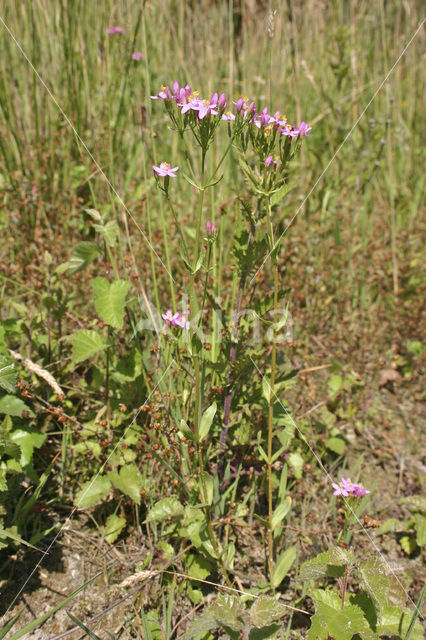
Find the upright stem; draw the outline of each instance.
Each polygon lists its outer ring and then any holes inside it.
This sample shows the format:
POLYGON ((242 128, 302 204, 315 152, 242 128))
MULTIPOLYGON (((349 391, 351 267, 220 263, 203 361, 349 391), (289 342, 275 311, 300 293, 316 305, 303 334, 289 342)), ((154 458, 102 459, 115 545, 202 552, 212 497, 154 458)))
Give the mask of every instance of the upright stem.
MULTIPOLYGON (((276 254, 272 254, 274 290, 274 306, 272 347, 271 360, 271 371, 269 401, 268 424, 268 449, 267 453, 268 461, 268 521, 269 525, 268 532, 268 562, 270 577, 272 577, 274 565, 274 542, 272 525, 273 507, 272 466, 272 451, 273 429, 273 410, 275 398, 274 390, 275 386, 276 362, 276 326, 278 307, 278 266, 276 254)), ((274 247, 274 238, 272 222, 272 214, 269 195, 267 197, 267 221, 271 247, 274 247)))

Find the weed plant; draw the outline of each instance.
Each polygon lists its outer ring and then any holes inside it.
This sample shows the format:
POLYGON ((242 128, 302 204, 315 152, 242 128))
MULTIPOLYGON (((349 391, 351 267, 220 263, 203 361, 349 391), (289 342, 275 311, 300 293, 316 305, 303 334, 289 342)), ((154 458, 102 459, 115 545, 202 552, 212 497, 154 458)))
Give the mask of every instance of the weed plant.
MULTIPOLYGON (((134 615, 124 617, 110 637, 189 638, 258 638, 421 639, 419 572, 404 577, 388 559, 390 534, 410 563, 421 563, 424 553, 426 513, 421 491, 415 418, 410 423, 403 401, 391 412, 383 393, 415 381, 423 348, 419 333, 422 187, 421 156, 421 7, 415 3, 325 3, 203 2, 85 3, 24 1, 3 4, 0 70, 0 186, 3 206, 0 215, 2 310, 0 318, 0 469, 1 511, 0 546, 27 564, 25 580, 8 583, 3 634, 23 638, 92 584, 96 576, 73 586, 72 593, 34 621, 12 610, 69 525, 76 521, 108 553, 127 539, 138 548, 125 576, 115 557, 105 570, 104 580, 132 599, 134 615), (400 466, 389 503, 373 469, 402 459, 389 444, 391 461, 382 457, 389 412, 403 422, 403 456, 415 462, 409 473, 400 466)), ((67 612, 76 629, 97 638, 90 621, 67 612)))

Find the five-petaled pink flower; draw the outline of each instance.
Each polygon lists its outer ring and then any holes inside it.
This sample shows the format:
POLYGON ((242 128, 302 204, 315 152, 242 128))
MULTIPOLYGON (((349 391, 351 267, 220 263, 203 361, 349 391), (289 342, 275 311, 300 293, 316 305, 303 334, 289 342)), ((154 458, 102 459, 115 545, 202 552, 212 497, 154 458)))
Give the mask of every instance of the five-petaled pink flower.
POLYGON ((342 477, 340 484, 332 483, 332 486, 335 490, 333 495, 347 497, 351 496, 358 497, 363 497, 371 492, 364 488, 361 483, 357 484, 352 482, 350 478, 346 478, 346 479, 342 477))
POLYGON ((116 34, 123 34, 125 30, 118 26, 114 26, 107 29, 107 33, 111 35, 116 34))
POLYGON ((160 176, 163 177, 169 176, 174 178, 177 177, 174 172, 175 172, 180 168, 177 166, 172 168, 170 163, 164 162, 162 162, 159 167, 154 165, 152 165, 152 167, 155 173, 160 176))
MULTIPOLYGON (((162 314, 162 317, 166 325, 173 327, 177 326, 181 328, 186 328, 184 329, 189 330, 190 326, 190 322, 185 319, 184 315, 179 314, 179 312, 171 313, 173 312, 168 308, 167 312, 162 314)), ((189 314, 189 311, 186 312, 189 314)))
POLYGON ((136 51, 138 52, 134 52, 131 56, 132 60, 141 60, 143 57, 143 55, 141 51, 136 51))
POLYGON ((313 128, 309 126, 306 122, 302 121, 299 126, 296 130, 299 136, 311 136, 314 134, 307 133, 313 128))

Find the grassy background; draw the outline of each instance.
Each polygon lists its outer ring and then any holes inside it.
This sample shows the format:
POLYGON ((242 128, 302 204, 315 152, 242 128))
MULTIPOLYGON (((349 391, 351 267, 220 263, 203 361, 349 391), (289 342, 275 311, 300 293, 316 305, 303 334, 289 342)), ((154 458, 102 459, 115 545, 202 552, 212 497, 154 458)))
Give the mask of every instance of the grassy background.
MULTIPOLYGON (((127 215, 129 234, 118 252, 120 275, 138 274, 149 296, 163 309, 185 284, 175 237, 152 175, 151 165, 165 160, 179 164, 180 147, 160 104, 149 99, 164 83, 187 82, 206 96, 213 91, 252 97, 258 106, 285 112, 290 122, 307 121, 314 128, 293 168, 295 188, 281 210, 283 229, 293 222, 281 250, 280 263, 283 284, 292 288, 289 305, 294 325, 290 361, 309 372, 300 374, 290 400, 296 416, 323 402, 330 390, 328 369, 312 373, 308 369, 337 361, 342 370, 363 377, 363 390, 349 390, 344 403, 352 446, 349 462, 362 459, 384 488, 393 486, 377 509, 387 515, 396 497, 419 489, 419 361, 411 363, 408 344, 421 339, 421 278, 424 172, 422 99, 424 92, 422 72, 423 29, 413 38, 422 20, 421 2, 350 1, 324 2, 310 0, 269 3, 251 0, 212 2, 149 1, 145 2, 25 1, 1 4, 2 36, 0 44, 0 280, 2 320, 26 314, 35 334, 44 323, 40 295, 50 283, 52 269, 47 266, 45 251, 51 255, 54 267, 64 262, 75 243, 91 237, 81 210, 91 206, 116 217, 122 229, 127 215), (398 366, 403 380, 391 394, 379 386, 381 371, 398 366), (177 277, 176 291, 151 246, 177 277), (401 479, 401 455, 414 463, 401 479), (125 34, 107 35, 107 27, 121 25, 125 34), (143 60, 131 61, 133 51, 142 51, 143 60)), ((217 292, 231 300, 232 274, 229 267, 235 221, 233 169, 236 161, 230 156, 223 179, 208 208, 208 216, 221 224, 221 244, 217 273, 217 292)), ((64 285, 81 303, 68 306, 59 331, 69 335, 90 317, 86 279, 79 276, 64 285)), ((30 331, 21 337, 20 351, 49 367, 59 380, 68 355, 61 341, 52 354, 38 347, 30 331)), ((190 238, 195 204, 183 181, 175 181, 176 208, 190 238)), ((301 486, 302 524, 315 499, 315 485, 301 486)), ((256 284, 263 292, 272 286, 268 264, 256 284)), ((322 438, 311 421, 313 444, 321 450, 322 438)), ((219 158, 220 143, 212 151, 219 158)))

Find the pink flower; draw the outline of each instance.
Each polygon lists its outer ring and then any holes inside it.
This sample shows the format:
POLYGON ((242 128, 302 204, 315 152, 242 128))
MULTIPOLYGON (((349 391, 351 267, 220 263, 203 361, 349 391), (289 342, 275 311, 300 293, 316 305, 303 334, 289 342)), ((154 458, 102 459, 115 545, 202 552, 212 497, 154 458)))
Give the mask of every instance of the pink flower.
POLYGON ((221 119, 227 121, 233 121, 237 118, 236 117, 231 111, 229 111, 227 112, 221 116, 221 119))
POLYGON ((132 60, 141 60, 143 57, 143 55, 141 51, 136 51, 138 52, 134 52, 131 56, 132 60))
POLYGON ((177 166, 172 168, 170 163, 164 162, 162 162, 159 167, 152 165, 154 172, 155 173, 160 176, 163 177, 169 176, 174 178, 177 177, 174 172, 175 172, 180 168, 177 166))
POLYGON ((345 497, 353 496, 356 497, 363 497, 371 491, 365 489, 362 484, 356 484, 352 483, 351 479, 342 477, 340 484, 332 483, 332 486, 335 490, 333 495, 337 496, 341 495, 345 497))
MULTIPOLYGON (((190 327, 190 322, 184 319, 186 318, 178 312, 173 313, 169 308, 167 312, 162 314, 162 317, 166 325, 170 326, 173 328, 176 326, 187 329, 187 331, 190 327)), ((189 312, 187 310, 187 315, 189 312)))
POLYGON ((118 26, 114 26, 107 29, 107 33, 111 35, 116 34, 123 34, 125 30, 118 26))
POLYGON ((280 165, 281 163, 278 157, 278 156, 273 157, 275 156, 269 155, 265 160, 265 167, 269 167, 272 164, 276 165, 280 165))
POLYGON ((299 126, 295 131, 297 132, 299 136, 303 137, 304 136, 310 136, 314 135, 312 134, 307 133, 312 129, 306 122, 302 121, 299 126))
POLYGON ((206 230, 208 235, 212 235, 212 234, 216 233, 217 230, 214 224, 207 220, 206 225, 206 230))

